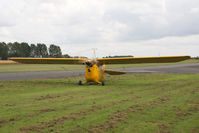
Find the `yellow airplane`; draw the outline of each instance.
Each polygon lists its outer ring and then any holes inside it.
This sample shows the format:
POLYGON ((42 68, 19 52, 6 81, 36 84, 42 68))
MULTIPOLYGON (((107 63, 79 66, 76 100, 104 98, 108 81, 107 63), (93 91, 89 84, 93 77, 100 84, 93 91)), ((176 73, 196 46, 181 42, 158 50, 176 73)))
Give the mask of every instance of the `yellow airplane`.
POLYGON ((125 74, 125 72, 118 71, 108 70, 105 69, 105 64, 128 64, 147 63, 169 63, 182 61, 188 59, 190 59, 190 56, 163 56, 159 57, 135 57, 115 58, 105 58, 97 59, 77 58, 11 58, 9 59, 20 63, 37 64, 82 64, 86 65, 85 70, 85 82, 79 81, 79 85, 83 85, 89 82, 94 82, 100 84, 104 86, 105 85, 104 81, 105 81, 104 73, 106 73, 112 75, 116 75, 125 74))

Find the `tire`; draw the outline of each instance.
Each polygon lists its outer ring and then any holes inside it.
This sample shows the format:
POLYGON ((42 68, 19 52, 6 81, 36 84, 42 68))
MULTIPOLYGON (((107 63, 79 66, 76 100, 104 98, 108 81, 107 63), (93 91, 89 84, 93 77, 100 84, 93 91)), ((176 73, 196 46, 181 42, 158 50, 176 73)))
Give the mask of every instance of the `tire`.
POLYGON ((104 80, 103 82, 102 80, 102 86, 106 85, 105 84, 104 80))
POLYGON ((78 84, 78 85, 82 85, 82 81, 80 80, 78 84))

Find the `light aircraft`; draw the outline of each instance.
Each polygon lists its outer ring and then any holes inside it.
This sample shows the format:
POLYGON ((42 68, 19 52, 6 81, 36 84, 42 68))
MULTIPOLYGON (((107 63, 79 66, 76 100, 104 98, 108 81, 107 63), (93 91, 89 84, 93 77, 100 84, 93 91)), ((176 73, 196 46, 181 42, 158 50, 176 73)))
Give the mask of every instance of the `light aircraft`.
POLYGON ((104 86, 105 84, 105 78, 104 74, 106 73, 112 75, 116 75, 125 74, 125 72, 118 71, 108 70, 105 69, 105 64, 127 64, 146 63, 169 63, 182 61, 190 58, 190 56, 162 56, 158 57, 135 57, 115 58, 95 58, 91 59, 83 58, 11 58, 9 59, 20 63, 37 64, 83 64, 86 66, 85 69, 85 82, 79 81, 79 85, 83 85, 89 82, 92 82, 100 84, 104 86))

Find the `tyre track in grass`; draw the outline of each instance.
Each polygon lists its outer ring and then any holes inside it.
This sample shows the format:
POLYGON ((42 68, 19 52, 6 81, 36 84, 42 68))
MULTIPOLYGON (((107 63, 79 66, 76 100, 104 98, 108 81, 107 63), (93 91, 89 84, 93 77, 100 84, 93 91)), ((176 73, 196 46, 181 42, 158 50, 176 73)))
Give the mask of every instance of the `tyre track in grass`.
MULTIPOLYGON (((130 107, 124 110, 118 110, 114 112, 108 116, 108 120, 104 123, 96 125, 89 125, 89 127, 80 127, 76 129, 69 131, 72 132, 83 131, 95 133, 96 132, 105 132, 111 129, 117 128, 119 123, 125 123, 129 120, 125 117, 127 117, 129 113, 133 113, 140 112, 148 110, 152 107, 167 103, 170 99, 170 95, 166 95, 162 97, 155 100, 150 101, 149 103, 145 103, 140 105, 133 105, 130 107)), ((20 130, 26 132, 32 131, 36 131, 40 132, 44 129, 53 127, 57 125, 58 124, 63 124, 62 126, 64 127, 64 122, 68 120, 73 121, 84 119, 85 119, 86 116, 91 114, 97 111, 98 110, 102 110, 106 108, 115 106, 123 104, 134 101, 135 103, 135 99, 139 97, 135 96, 130 98, 121 100, 120 102, 112 102, 105 105, 94 105, 90 108, 83 110, 75 112, 72 112, 63 116, 56 118, 51 121, 47 122, 42 122, 44 123, 40 125, 26 126, 21 128, 20 130)), ((168 124, 162 123, 157 123, 153 122, 163 131, 163 130, 168 129, 168 133, 170 127, 168 124)), ((176 115, 179 116, 187 116, 192 114, 186 113, 181 113, 183 114, 180 113, 176 115)), ((185 87, 190 84, 183 85, 179 85, 175 86, 179 89, 185 87)), ((169 90, 161 93, 167 94, 167 93, 173 89, 169 90)), ((197 90, 198 89, 194 88, 191 92, 196 92, 197 90)), ((173 123, 171 120, 171 124, 173 123)))
MULTIPOLYGON (((108 103, 109 104, 103 105, 94 105, 87 109, 81 110, 76 112, 72 112, 68 114, 62 116, 54 119, 48 122, 43 122, 43 124, 39 125, 33 125, 27 126, 20 128, 20 130, 25 132, 34 131, 40 132, 42 130, 46 128, 53 127, 57 125, 58 124, 64 124, 65 121, 68 120, 76 121, 77 120, 85 119, 86 116, 91 114, 98 110, 102 110, 106 108, 110 108, 110 107, 118 105, 123 104, 130 101, 130 99, 132 100, 138 98, 136 97, 132 97, 128 99, 124 99, 117 102, 116 101, 108 103)), ((72 130, 71 132, 73 132, 72 130)))
MULTIPOLYGON (((84 110, 76 112, 71 112, 71 113, 60 117, 48 122, 45 122, 41 125, 26 126, 19 129, 22 131, 28 132, 31 131, 35 131, 39 132, 44 129, 56 126, 58 124, 63 124, 65 120, 70 120, 74 121, 78 120, 85 119, 86 116, 91 114, 98 110, 102 110, 106 108, 111 108, 109 107, 117 106, 121 104, 130 103, 128 102, 133 103, 131 102, 136 100, 134 99, 139 99, 137 96, 136 97, 132 97, 128 99, 124 99, 117 102, 113 101, 115 102, 108 103, 107 105, 93 105, 91 108, 84 110)), ((69 131, 72 132, 76 132, 79 130, 83 130, 89 132, 93 132, 91 133, 97 132, 102 130, 102 128, 106 130, 103 131, 107 131, 109 129, 114 128, 118 126, 118 122, 122 122, 126 123, 127 121, 126 117, 129 112, 143 111, 141 110, 143 110, 145 106, 149 106, 149 104, 145 104, 141 105, 133 105, 129 108, 124 111, 117 110, 117 111, 109 115, 109 121, 106 122, 106 123, 99 125, 89 125, 91 126, 87 129, 88 128, 81 128, 69 131), (92 129, 89 129, 90 128, 92 129)), ((159 101, 152 101, 151 100, 150 105, 157 105, 161 103, 165 103, 166 99, 167 100, 169 99, 161 98, 160 97, 159 101)))
MULTIPOLYGON (((158 98, 155 100, 150 101, 148 104, 137 105, 133 105, 125 110, 121 111, 122 110, 118 110, 109 115, 108 119, 105 123, 97 124, 92 124, 91 123, 89 132, 94 133, 101 133, 105 132, 114 128, 117 128, 119 123, 128 123, 128 121, 127 117, 129 113, 135 113, 137 112, 141 114, 143 112, 147 110, 153 109, 153 108, 158 106, 162 104, 166 104, 172 99, 171 95, 166 95, 159 98, 158 98)), ((191 106, 188 110, 183 110, 183 112, 181 112, 177 111, 176 116, 179 120, 184 120, 185 118, 183 117, 187 117, 199 111, 199 106, 197 105, 193 105, 195 106, 191 106)), ((160 133, 167 132, 171 132, 170 127, 171 129, 171 125, 175 124, 175 122, 171 121, 168 123, 160 123, 162 122, 157 123, 156 121, 151 121, 158 126, 159 130, 160 133)), ((199 90, 196 88, 192 88, 193 92, 192 90, 191 93, 194 93, 199 90)), ((181 88, 183 87, 181 86, 183 85, 177 86, 179 90, 181 88)), ((187 84, 183 86, 185 88, 190 84, 187 84)), ((167 92, 172 90, 169 89, 167 92)), ((76 129, 79 130, 81 129, 76 129)))

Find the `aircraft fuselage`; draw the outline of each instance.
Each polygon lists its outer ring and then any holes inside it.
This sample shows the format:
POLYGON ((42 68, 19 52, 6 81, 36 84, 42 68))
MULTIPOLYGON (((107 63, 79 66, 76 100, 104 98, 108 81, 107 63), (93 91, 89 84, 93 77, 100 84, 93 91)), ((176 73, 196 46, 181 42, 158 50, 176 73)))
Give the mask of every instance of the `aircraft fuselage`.
POLYGON ((93 82, 100 83, 101 85, 102 81, 104 81, 104 70, 102 66, 98 66, 97 64, 93 64, 92 66, 86 66, 85 70, 85 74, 86 82, 93 82))

